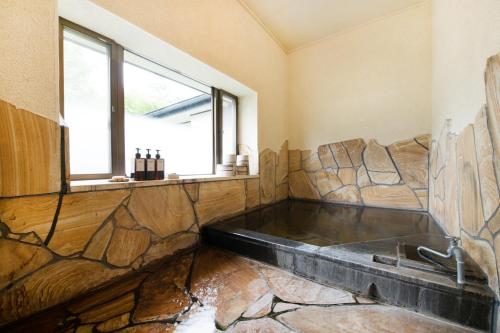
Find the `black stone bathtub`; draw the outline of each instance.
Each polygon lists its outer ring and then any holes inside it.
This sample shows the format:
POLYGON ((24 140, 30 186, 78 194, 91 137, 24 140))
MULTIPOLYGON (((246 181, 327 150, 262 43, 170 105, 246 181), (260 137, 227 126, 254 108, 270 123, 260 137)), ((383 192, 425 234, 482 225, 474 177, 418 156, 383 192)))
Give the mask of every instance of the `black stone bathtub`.
POLYGON ((439 260, 439 265, 429 263, 417 255, 416 246, 423 245, 445 252, 447 245, 443 232, 427 213, 399 210, 288 200, 206 226, 203 230, 203 239, 205 243, 227 249, 245 256, 271 264, 318 282, 338 286, 382 302, 392 304, 439 317, 482 330, 491 331, 496 303, 494 294, 488 287, 486 278, 470 258, 466 258, 466 283, 464 287, 456 284, 455 263, 451 260, 439 260))

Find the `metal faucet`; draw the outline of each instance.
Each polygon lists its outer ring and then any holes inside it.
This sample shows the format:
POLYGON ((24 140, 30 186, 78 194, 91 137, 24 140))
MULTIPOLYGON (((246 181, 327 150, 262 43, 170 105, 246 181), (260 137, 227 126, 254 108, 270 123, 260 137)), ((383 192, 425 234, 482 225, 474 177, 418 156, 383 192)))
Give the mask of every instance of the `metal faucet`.
POLYGON ((454 257, 456 261, 457 279, 458 284, 465 284, 465 274, 463 254, 463 250, 458 244, 459 238, 454 237, 450 236, 444 236, 449 242, 448 246, 447 253, 442 253, 424 246, 419 246, 417 249, 418 254, 422 257, 434 263, 436 263, 431 259, 421 252, 425 251, 440 257, 447 259, 454 257))

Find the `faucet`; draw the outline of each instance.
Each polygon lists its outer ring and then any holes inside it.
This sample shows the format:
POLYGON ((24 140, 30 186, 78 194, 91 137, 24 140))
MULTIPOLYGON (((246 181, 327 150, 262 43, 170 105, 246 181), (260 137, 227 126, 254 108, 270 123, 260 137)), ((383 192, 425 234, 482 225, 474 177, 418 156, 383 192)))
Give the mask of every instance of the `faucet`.
POLYGON ((428 257, 421 252, 425 251, 440 257, 447 259, 454 257, 456 261, 457 279, 457 283, 461 285, 465 283, 464 263, 463 254, 463 250, 458 244, 459 238, 454 237, 450 236, 444 236, 449 242, 448 246, 447 253, 442 253, 424 246, 419 246, 417 249, 418 254, 425 259, 435 263, 432 259, 428 257))

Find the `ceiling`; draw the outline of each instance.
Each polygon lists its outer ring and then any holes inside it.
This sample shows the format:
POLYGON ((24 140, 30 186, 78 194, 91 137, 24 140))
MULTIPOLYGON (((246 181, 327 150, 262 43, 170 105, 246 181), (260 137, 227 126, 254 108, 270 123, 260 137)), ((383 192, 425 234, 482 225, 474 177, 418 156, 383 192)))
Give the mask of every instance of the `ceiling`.
POLYGON ((353 27, 371 20, 385 16, 423 1, 421 0, 240 0, 241 4, 254 16, 283 48, 287 53, 336 33, 353 27))

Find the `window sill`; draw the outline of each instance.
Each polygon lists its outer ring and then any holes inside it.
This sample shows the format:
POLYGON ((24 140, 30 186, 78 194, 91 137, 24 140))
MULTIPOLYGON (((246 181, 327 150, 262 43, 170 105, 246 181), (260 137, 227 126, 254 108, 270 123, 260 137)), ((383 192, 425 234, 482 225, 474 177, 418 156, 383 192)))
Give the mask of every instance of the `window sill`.
POLYGON ((147 181, 135 181, 131 180, 128 182, 110 182, 106 179, 100 180, 81 180, 71 181, 68 192, 72 193, 109 190, 135 188, 157 186, 178 184, 197 183, 217 181, 222 181, 246 179, 254 179, 260 177, 257 175, 244 175, 228 177, 213 175, 204 175, 202 176, 182 176, 178 179, 153 180, 147 181))

